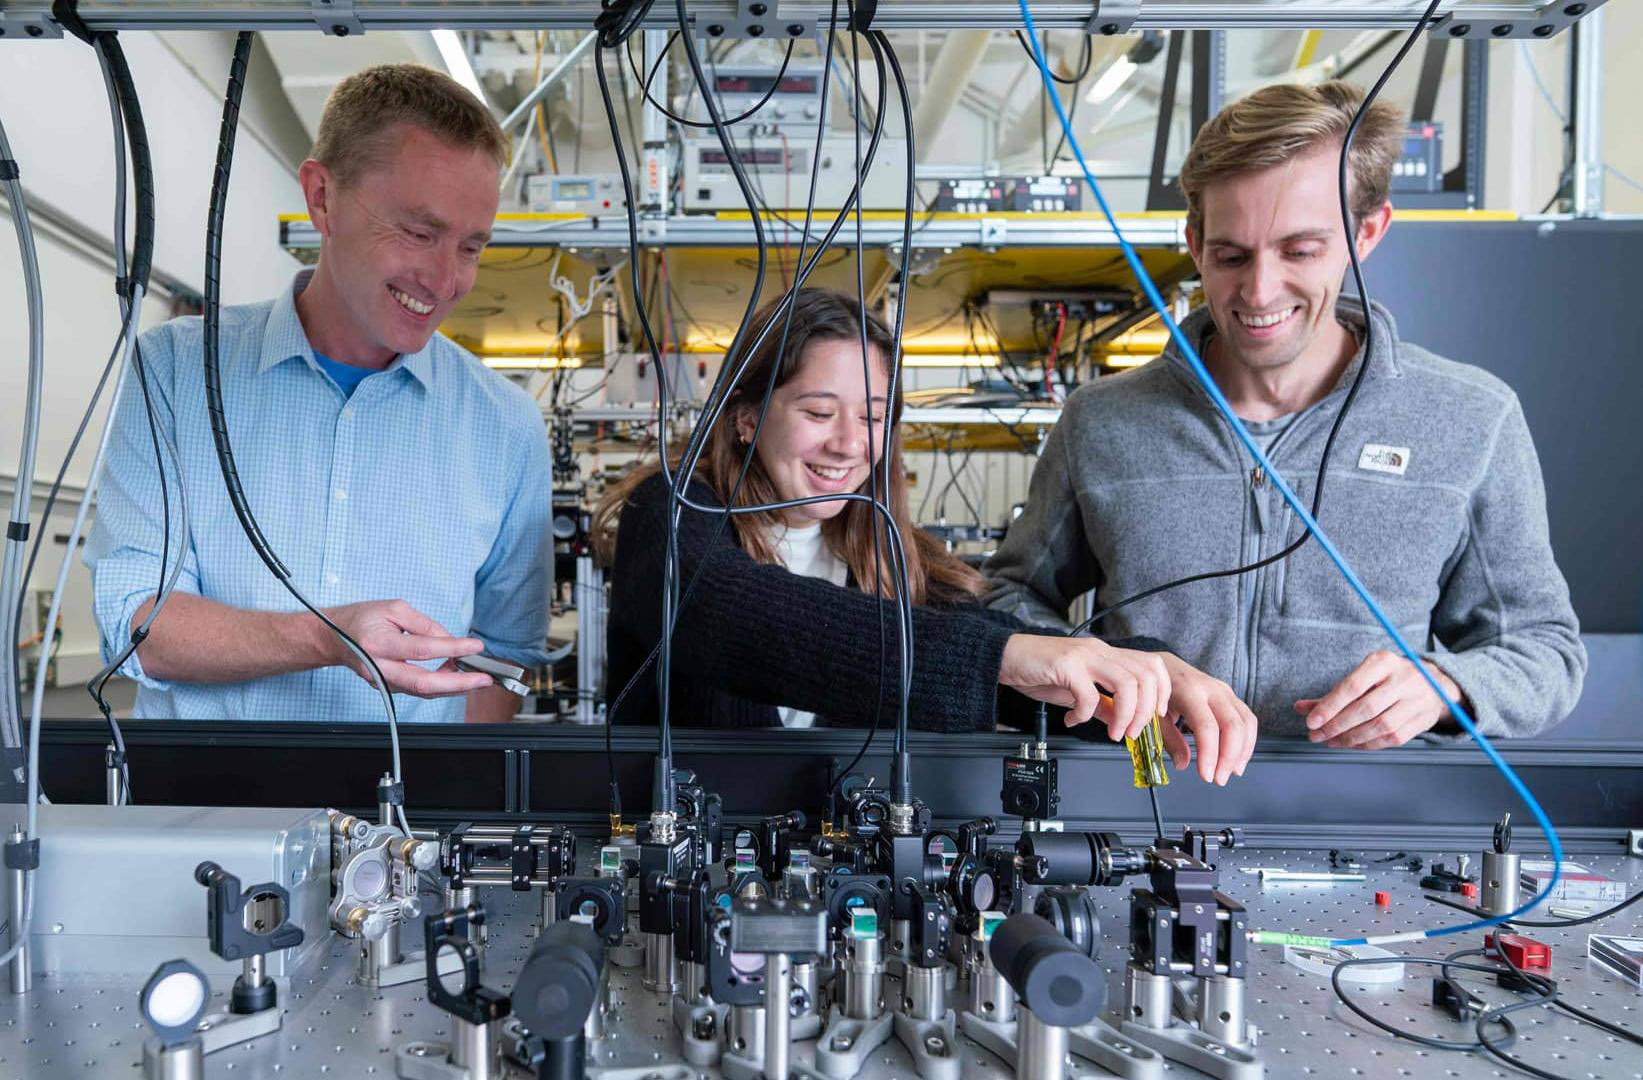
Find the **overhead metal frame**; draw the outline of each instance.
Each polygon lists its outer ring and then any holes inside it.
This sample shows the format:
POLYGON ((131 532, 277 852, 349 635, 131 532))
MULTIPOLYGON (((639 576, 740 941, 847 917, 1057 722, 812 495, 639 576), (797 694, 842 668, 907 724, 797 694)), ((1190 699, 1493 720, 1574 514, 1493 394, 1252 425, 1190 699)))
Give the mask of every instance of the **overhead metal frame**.
MULTIPOLYGON (((242 29, 264 31, 325 29, 328 33, 449 29, 589 29, 602 8, 599 0, 566 0, 552 4, 533 0, 448 0, 418 3, 395 0, 243 0, 221 3, 210 0, 81 0, 77 11, 92 30, 242 29)), ((1033 18, 1041 29, 1087 29, 1108 34, 1147 29, 1356 28, 1411 29, 1427 6, 1420 0, 1086 0, 1082 2, 1035 2, 1033 18)), ((1455 0, 1443 6, 1432 33, 1458 37, 1544 39, 1555 35, 1600 5, 1604 0, 1455 0)), ((1022 20, 1015 0, 883 0, 871 23, 880 30, 986 28, 1017 28, 1022 20)), ((36 26, 33 36, 46 36, 51 0, 9 0, 0 16, 6 28, 36 26)), ((735 26, 747 16, 741 0, 693 0, 691 14, 697 25, 735 26)), ((828 19, 832 0, 777 0, 773 21, 811 23, 828 19)), ((656 3, 642 25, 649 29, 677 29, 674 7, 656 3)))
MULTIPOLYGON (((1119 245, 1117 233, 1101 219, 1072 219, 1057 215, 935 218, 913 230, 912 245, 915 249, 1001 248, 1008 247, 1078 248, 1119 245)), ((629 239, 625 223, 607 219, 529 217, 504 215, 495 223, 490 248, 558 247, 572 252, 583 249, 627 249, 629 239)), ((687 247, 756 247, 756 237, 750 216, 718 217, 677 215, 649 220, 649 235, 641 241, 646 246, 687 247)), ((1140 247, 1186 248, 1183 220, 1120 216, 1124 238, 1140 247)), ((904 236, 904 219, 898 215, 878 215, 862 222, 862 239, 865 246, 899 252, 904 236)), ((281 222, 281 245, 294 252, 319 249, 319 237, 311 222, 302 218, 281 222)), ((839 243, 854 243, 853 226, 840 234, 839 243)))
MULTIPOLYGON (((958 319, 966 294, 999 285, 999 275, 1027 273, 1060 287, 1077 288, 1099 283, 1129 287, 1115 231, 1095 215, 1017 214, 1000 216, 940 215, 922 220, 914 230, 912 310, 920 328, 914 335, 929 353, 965 352, 965 329, 958 319)), ((518 271, 547 265, 563 254, 576 278, 608 268, 629 256, 626 219, 517 214, 498 219, 475 288, 482 301, 458 309, 444 327, 445 333, 478 355, 505 358, 557 355, 558 340, 541 321, 538 279, 518 271)), ((692 353, 722 349, 740 319, 745 298, 716 283, 727 269, 732 275, 756 248, 752 218, 742 214, 642 216, 640 249, 647 260, 669 251, 669 279, 682 283, 681 301, 694 311, 686 333, 692 353)), ((1182 217, 1123 214, 1118 225, 1137 247, 1159 286, 1169 289, 1191 271, 1182 217)), ((905 223, 901 214, 880 211, 864 221, 863 244, 871 267, 900 263, 905 223)), ((310 264, 319 254, 319 237, 305 216, 281 217, 281 247, 310 264)), ((855 236, 846 230, 818 271, 817 287, 849 289, 854 278, 845 268, 855 236)), ((600 343, 617 339, 614 326, 583 325, 569 350, 585 364, 599 361, 600 343)), ((1032 351, 1025 314, 1000 317, 998 331, 1010 351, 1032 351)), ((632 303, 624 290, 620 304, 632 303)))

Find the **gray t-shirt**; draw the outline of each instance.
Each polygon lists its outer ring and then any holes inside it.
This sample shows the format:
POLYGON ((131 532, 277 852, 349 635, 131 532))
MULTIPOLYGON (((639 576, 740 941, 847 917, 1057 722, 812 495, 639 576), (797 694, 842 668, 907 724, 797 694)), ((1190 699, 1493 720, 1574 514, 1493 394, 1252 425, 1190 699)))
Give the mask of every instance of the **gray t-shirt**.
POLYGON ((1289 426, 1300 413, 1296 411, 1267 421, 1253 421, 1241 418, 1244 425, 1259 446, 1263 454, 1270 455, 1272 445, 1276 440, 1289 426))

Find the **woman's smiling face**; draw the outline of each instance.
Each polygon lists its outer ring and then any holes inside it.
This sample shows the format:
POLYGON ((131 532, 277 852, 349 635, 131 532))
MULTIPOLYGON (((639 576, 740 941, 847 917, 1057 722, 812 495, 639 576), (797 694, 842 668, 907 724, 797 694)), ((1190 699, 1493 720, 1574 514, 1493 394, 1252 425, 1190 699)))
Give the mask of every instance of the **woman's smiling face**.
MULTIPOLYGON (((758 460, 782 501, 855 492, 869 480, 869 446, 874 446, 873 461, 878 461, 887 404, 888 375, 884 356, 870 346, 871 363, 866 365, 871 389, 865 384, 862 346, 858 340, 834 339, 811 342, 800 358, 797 372, 774 392, 757 448, 758 460)), ((845 500, 811 503, 783 513, 788 525, 801 527, 833 518, 845 509, 845 500)), ((737 419, 738 436, 744 443, 751 439, 757 419, 755 407, 744 407, 737 419)))

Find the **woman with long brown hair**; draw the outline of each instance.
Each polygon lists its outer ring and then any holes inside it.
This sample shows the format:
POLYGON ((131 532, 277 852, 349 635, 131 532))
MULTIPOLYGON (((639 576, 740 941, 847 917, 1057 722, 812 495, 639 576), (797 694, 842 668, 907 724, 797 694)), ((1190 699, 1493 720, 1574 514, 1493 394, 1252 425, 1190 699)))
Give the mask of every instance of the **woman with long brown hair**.
MULTIPOLYGON (((882 528, 875 548, 875 510, 867 501, 825 498, 881 490, 888 471, 890 511, 904 540, 907 592, 914 606, 910 725, 918 730, 967 731, 1030 725, 1038 700, 1065 707, 1067 727, 1100 717, 1113 739, 1136 734, 1155 712, 1215 729, 1217 708, 1245 722, 1219 726, 1220 754, 1241 772, 1253 747, 1254 718, 1223 684, 1181 662, 1148 638, 1116 643, 1043 634, 979 604, 983 578, 910 521, 899 430, 893 429, 890 455, 882 461, 883 423, 898 424, 902 398, 888 389, 893 338, 881 320, 866 314, 867 359, 862 348, 863 313, 853 297, 805 288, 794 299, 789 326, 766 335, 709 435, 686 496, 695 504, 722 507, 734 491, 737 507, 822 498, 784 511, 725 515, 684 508, 679 524, 680 589, 691 587, 678 612, 673 644, 670 715, 679 726, 760 727, 858 726, 895 716, 898 705, 897 576, 882 528), (761 429, 759 407, 773 375, 776 385, 761 429), (886 677, 880 678, 881 626, 886 677)), ((659 464, 652 462, 609 489, 593 516, 594 545, 611 569, 607 694, 613 698, 651 658, 659 638, 670 493, 659 464)), ((611 717, 612 723, 653 723, 657 712, 655 677, 647 670, 611 717)), ((778 300, 755 314, 755 328, 786 317, 778 300)), ((1186 765, 1186 743, 1166 724, 1178 767, 1186 765)), ((1200 734, 1211 771, 1217 754, 1200 734)))

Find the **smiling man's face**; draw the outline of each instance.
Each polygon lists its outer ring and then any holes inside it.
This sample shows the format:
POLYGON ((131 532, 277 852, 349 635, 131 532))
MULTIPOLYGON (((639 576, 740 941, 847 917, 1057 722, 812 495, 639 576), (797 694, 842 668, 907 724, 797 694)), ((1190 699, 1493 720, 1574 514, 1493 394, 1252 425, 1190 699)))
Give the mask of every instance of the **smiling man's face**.
POLYGON ((391 154, 345 184, 317 161, 303 163, 303 180, 310 211, 323 237, 322 266, 335 303, 326 305, 327 324, 322 334, 309 333, 343 354, 333 358, 365 366, 384 366, 397 355, 418 352, 474 284, 481 254, 488 241, 498 206, 498 169, 496 159, 479 147, 459 147, 410 124, 399 124, 393 133, 391 154))
MULTIPOLYGON (((1336 301, 1350 260, 1339 211, 1337 168, 1339 146, 1327 145, 1278 167, 1220 179, 1203 190, 1201 230, 1188 230, 1189 247, 1199 269, 1208 306, 1219 333, 1224 359, 1252 370, 1268 371, 1309 359, 1334 360, 1333 342, 1319 331, 1333 325, 1336 301)), ((1376 223, 1359 232, 1360 258, 1379 236, 1376 223)))

